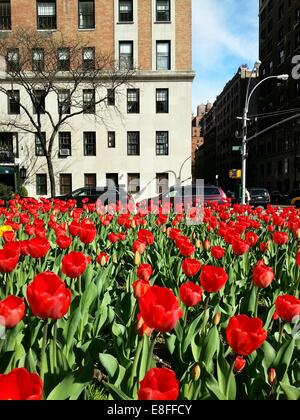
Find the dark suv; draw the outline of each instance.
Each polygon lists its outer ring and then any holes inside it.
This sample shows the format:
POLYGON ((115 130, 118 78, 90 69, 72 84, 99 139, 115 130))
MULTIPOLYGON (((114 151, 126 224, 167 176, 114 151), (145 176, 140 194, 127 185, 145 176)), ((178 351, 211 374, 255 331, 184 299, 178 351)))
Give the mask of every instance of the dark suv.
POLYGON ((261 206, 266 207, 267 205, 271 204, 271 200, 270 195, 267 189, 263 188, 251 188, 250 190, 249 188, 250 198, 250 204, 254 206, 261 206))
POLYGON ((64 201, 71 200, 76 200, 77 207, 82 207, 83 202, 92 203, 96 203, 97 201, 101 201, 103 205, 112 204, 116 203, 119 201, 124 205, 129 203, 130 201, 133 202, 133 200, 131 196, 127 194, 127 193, 123 187, 97 187, 93 188, 83 187, 73 191, 72 193, 66 195, 58 196, 56 198, 64 201))

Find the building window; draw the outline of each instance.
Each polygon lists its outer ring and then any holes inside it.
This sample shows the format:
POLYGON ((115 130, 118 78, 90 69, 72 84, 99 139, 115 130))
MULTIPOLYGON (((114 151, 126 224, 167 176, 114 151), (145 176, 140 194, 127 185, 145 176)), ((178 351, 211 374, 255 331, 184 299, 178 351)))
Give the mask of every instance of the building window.
POLYGON ((90 174, 84 174, 84 184, 85 188, 96 188, 96 174, 92 173, 90 174))
POLYGON ((36 177, 36 194, 39 195, 47 195, 47 174, 37 174, 36 177))
POLYGON ((11 9, 10 0, 6 1, 1 1, 0 4, 0 30, 10 30, 11 28, 11 9))
POLYGON ((20 114, 20 91, 18 90, 12 90, 8 91, 8 114, 20 114))
POLYGON ((168 22, 171 20, 170 17, 170 0, 156 0, 156 21, 161 22, 168 22))
POLYGON ((59 71, 69 71, 70 69, 70 52, 69 48, 59 48, 57 54, 57 66, 59 71))
POLYGON ((166 131, 158 131, 160 132, 156 132, 156 155, 168 155, 169 151, 169 147, 168 142, 169 144, 168 136, 168 132, 166 131))
POLYGON ((35 156, 39 157, 41 156, 45 156, 45 153, 44 148, 42 144, 44 144, 45 147, 46 145, 46 134, 45 132, 41 132, 39 137, 38 133, 35 134, 35 156))
POLYGON ((115 136, 115 132, 114 131, 110 131, 109 133, 108 131, 108 148, 115 148, 116 146, 115 136))
POLYGON ((95 68, 95 49, 90 47, 86 48, 83 48, 83 57, 82 55, 83 70, 94 70, 95 68))
POLYGON ((59 90, 58 93, 58 111, 59 115, 68 114, 70 114, 71 110, 71 102, 70 91, 68 90, 59 90))
POLYGON ((138 173, 129 173, 128 176, 128 183, 127 190, 129 194, 134 194, 140 191, 140 174, 138 173))
POLYGON ((128 89, 127 92, 127 112, 130 113, 139 113, 140 111, 140 100, 139 89, 128 89))
POLYGON ((118 188, 118 183, 119 185, 118 178, 118 174, 116 173, 107 173, 106 176, 106 186, 110 188, 118 188))
POLYGON ((19 53, 19 49, 15 48, 13 49, 8 49, 6 58, 7 70, 9 72, 14 72, 19 70, 20 66, 19 53))
POLYGON ((83 112, 86 114, 95 114, 95 90, 93 89, 84 89, 83 92, 83 112))
POLYGON ((51 30, 56 29, 56 1, 43 1, 38 0, 37 3, 37 29, 42 30, 51 30))
POLYGON ((127 152, 128 156, 139 156, 140 154, 140 133, 138 132, 128 132, 127 135, 127 152))
POLYGON ((159 113, 168 113, 169 111, 169 93, 168 89, 157 89, 156 92, 156 112, 159 113))
POLYGON ((33 93, 33 113, 36 114, 44 114, 45 112, 45 91, 43 90, 34 90, 33 93))
POLYGON ((96 132, 85 132, 83 133, 84 137, 84 156, 96 156, 96 132))
POLYGON ((62 157, 71 156, 71 133, 69 132, 59 132, 59 157, 62 157))
POLYGON ((131 41, 127 42, 121 41, 119 44, 119 66, 121 70, 128 70, 133 69, 133 42, 131 41))
POLYGON ((110 106, 114 106, 115 104, 115 89, 107 89, 107 105, 110 106))
POLYGON ((157 70, 169 70, 171 69, 170 50, 170 41, 158 41, 157 44, 157 70))
POLYGON ((94 0, 90 1, 91 0, 79 0, 78 4, 79 18, 79 29, 93 29, 95 26, 95 19, 94 4, 94 0))
POLYGON ((163 194, 169 190, 169 174, 167 173, 158 173, 160 174, 156 174, 156 190, 157 194, 163 194))
POLYGON ((72 192, 72 174, 60 174, 60 195, 69 194, 72 192))
POLYGON ((119 0, 119 22, 132 22, 133 20, 133 0, 119 0))
POLYGON ((42 72, 44 69, 44 50, 39 48, 37 49, 33 49, 32 52, 32 70, 38 72, 42 72))

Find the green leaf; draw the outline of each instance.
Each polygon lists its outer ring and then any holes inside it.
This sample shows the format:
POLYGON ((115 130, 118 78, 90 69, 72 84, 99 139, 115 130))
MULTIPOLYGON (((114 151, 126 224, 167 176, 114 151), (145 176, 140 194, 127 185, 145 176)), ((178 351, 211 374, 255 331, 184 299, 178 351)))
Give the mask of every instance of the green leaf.
POLYGON ((188 331, 184 339, 183 340, 182 348, 182 352, 185 353, 190 344, 193 337, 195 334, 195 330, 197 334, 199 331, 198 326, 200 325, 202 318, 202 314, 196 318, 190 325, 188 328, 188 331))
POLYGON ((68 321, 66 329, 66 345, 67 351, 68 353, 73 345, 74 338, 80 322, 81 318, 81 313, 80 308, 77 308, 71 315, 68 321))
POLYGON ((207 366, 208 366, 213 362, 214 354, 218 352, 220 341, 218 330, 216 326, 214 326, 210 331, 208 335, 205 339, 204 343, 202 359, 207 366))
POLYGON ((109 389, 109 390, 113 398, 113 399, 118 400, 132 400, 132 398, 128 397, 125 393, 113 385, 109 383, 105 382, 102 383, 109 389))
POLYGON ((290 365, 293 355, 295 347, 295 339, 291 337, 291 340, 284 343, 279 350, 273 365, 276 370, 278 381, 282 381, 290 365))
POLYGON ((281 388, 285 394, 288 400, 300 400, 300 388, 297 388, 293 386, 285 384, 281 382, 280 381, 280 386, 281 388))
POLYGON ((264 355, 263 362, 262 362, 264 367, 266 371, 272 366, 276 358, 276 352, 272 345, 265 341, 262 346, 261 349, 263 351, 264 355))
POLYGON ((101 353, 100 352, 99 357, 100 362, 107 372, 108 376, 112 378, 114 377, 118 369, 119 364, 116 358, 115 358, 111 355, 103 353, 101 353))

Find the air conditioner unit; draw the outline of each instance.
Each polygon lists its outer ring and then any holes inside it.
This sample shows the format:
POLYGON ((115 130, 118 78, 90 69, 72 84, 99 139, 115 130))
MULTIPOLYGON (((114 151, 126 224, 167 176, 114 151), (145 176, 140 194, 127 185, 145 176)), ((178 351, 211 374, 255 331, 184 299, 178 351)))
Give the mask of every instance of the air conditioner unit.
POLYGON ((60 149, 59 151, 59 155, 62 156, 70 156, 70 150, 68 149, 60 149))

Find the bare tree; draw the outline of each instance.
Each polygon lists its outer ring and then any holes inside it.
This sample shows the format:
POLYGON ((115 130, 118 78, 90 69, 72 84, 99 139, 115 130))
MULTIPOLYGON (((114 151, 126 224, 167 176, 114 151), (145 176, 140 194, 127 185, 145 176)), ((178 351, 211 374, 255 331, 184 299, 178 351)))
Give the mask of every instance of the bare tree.
POLYGON ((53 151, 54 141, 60 129, 73 118, 82 114, 92 114, 96 118, 103 118, 103 109, 109 100, 115 96, 116 91, 119 87, 128 83, 134 72, 130 62, 117 63, 111 55, 99 53, 88 44, 83 44, 79 38, 66 39, 59 33, 47 35, 24 29, 17 29, 11 37, 0 41, 0 56, 5 57, 6 70, 4 79, 0 80, 0 91, 17 104, 25 117, 24 121, 17 116, 1 124, 33 134, 37 137, 46 159, 51 188, 52 197, 56 195, 55 176, 53 166, 53 151), (58 107, 57 113, 45 106, 47 97, 56 95, 58 107), (25 95, 17 95, 18 87, 25 91, 25 95), (86 96, 84 102, 82 93, 85 88, 86 96), (45 136, 45 126, 49 127, 45 136))

